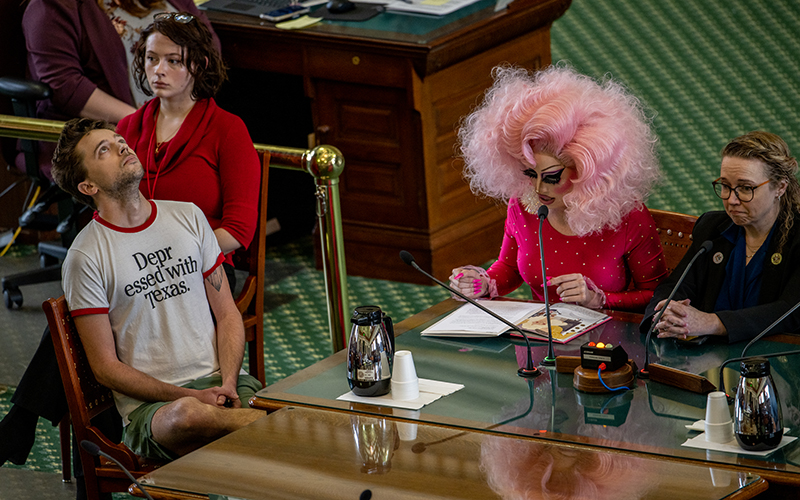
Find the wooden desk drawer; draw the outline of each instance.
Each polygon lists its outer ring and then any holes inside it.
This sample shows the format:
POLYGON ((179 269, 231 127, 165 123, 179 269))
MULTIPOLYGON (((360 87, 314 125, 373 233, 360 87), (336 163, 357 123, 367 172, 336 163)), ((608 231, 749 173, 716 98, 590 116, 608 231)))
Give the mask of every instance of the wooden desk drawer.
POLYGON ((306 62, 307 74, 312 78, 320 78, 338 81, 354 82, 371 85, 405 88, 410 84, 409 73, 411 66, 409 60, 405 59, 377 54, 366 50, 328 49, 315 48, 306 52, 306 62))

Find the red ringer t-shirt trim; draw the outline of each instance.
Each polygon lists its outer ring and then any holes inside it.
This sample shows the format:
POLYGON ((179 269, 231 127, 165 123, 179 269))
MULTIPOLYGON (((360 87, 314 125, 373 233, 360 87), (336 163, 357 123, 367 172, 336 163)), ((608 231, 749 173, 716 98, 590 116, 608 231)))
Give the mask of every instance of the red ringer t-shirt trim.
POLYGON ((156 218, 157 210, 157 206, 153 200, 148 200, 152 208, 151 213, 147 220, 139 226, 135 227, 123 227, 117 226, 107 221, 100 217, 97 211, 94 212, 93 219, 102 225, 117 232, 128 233, 134 233, 142 231, 146 229, 152 225, 156 218))
POLYGON ((207 272, 203 273, 203 279, 205 279, 213 273, 216 269, 218 267, 225 261, 225 256, 221 251, 216 262, 207 272))
POLYGON ((70 312, 73 317, 86 315, 101 314, 108 314, 109 310, 108 308, 87 308, 83 309, 79 309, 71 311, 70 312))

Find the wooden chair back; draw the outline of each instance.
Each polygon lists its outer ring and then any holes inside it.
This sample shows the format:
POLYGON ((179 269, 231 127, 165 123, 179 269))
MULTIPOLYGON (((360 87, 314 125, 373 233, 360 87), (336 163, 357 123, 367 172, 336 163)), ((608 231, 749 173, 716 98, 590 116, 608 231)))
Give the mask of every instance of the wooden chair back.
POLYGON ((677 266, 692 243, 692 231, 697 217, 685 214, 655 209, 648 209, 654 220, 661 243, 666 262, 668 273, 672 273, 677 266))
POLYGON ((243 318, 249 363, 249 373, 265 385, 265 371, 263 337, 264 291, 265 281, 265 256, 267 221, 267 200, 270 156, 269 152, 259 152, 262 165, 259 201, 258 219, 254 238, 248 248, 240 248, 233 254, 234 268, 248 272, 241 291, 235 299, 236 304, 243 318))
MULTIPOLYGON (((139 457, 123 444, 111 442, 90 420, 115 404, 111 390, 97 382, 90 367, 65 299, 63 295, 57 299, 49 298, 42 306, 46 315, 65 392, 75 437, 78 443, 87 440, 97 444, 102 451, 117 459, 136 477, 140 476, 152 471, 161 464, 156 462, 148 462, 139 457)), ((130 481, 121 469, 111 461, 93 456, 81 448, 80 452, 81 462, 83 466, 87 495, 90 500, 99 499, 101 493, 127 491, 130 481)))

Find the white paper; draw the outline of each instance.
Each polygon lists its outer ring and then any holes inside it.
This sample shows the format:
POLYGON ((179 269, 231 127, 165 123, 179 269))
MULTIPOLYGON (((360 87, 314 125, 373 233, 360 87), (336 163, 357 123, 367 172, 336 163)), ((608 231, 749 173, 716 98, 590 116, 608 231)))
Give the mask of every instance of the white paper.
POLYGON ((479 0, 411 0, 408 2, 401 0, 390 2, 386 7, 388 11, 408 12, 439 16, 448 14, 478 1, 479 0))
POLYGON ((685 427, 690 430, 702 432, 706 431, 705 430, 705 421, 702 419, 696 421, 691 424, 686 424, 685 427))
MULTIPOLYGON (((507 325, 489 315, 471 304, 466 303, 444 318, 421 332, 422 335, 438 335, 460 333, 482 333, 488 336, 498 336, 509 329, 507 325)), ((510 322, 516 324, 527 316, 541 309, 544 304, 514 301, 480 301, 481 305, 510 322)))
POLYGON ((453 393, 464 388, 464 384, 458 384, 419 378, 419 398, 408 401, 399 401, 392 399, 391 393, 382 396, 372 397, 367 397, 357 396, 351 391, 338 397, 337 400, 392 407, 415 410, 419 410, 426 405, 442 397, 453 393))
MULTIPOLYGON (((471 304, 466 303, 433 325, 421 332, 421 336, 456 337, 497 337, 509 329, 507 325, 471 304)), ((610 319, 608 315, 601 312, 575 305, 558 303, 550 306, 553 342, 566 343, 610 319)), ((530 339, 543 340, 548 339, 547 320, 543 303, 514 301, 486 301, 481 301, 483 306, 505 319, 510 323, 518 325, 522 330, 528 333, 530 339)))
MULTIPOLYGON (((727 443, 718 443, 707 441, 704 432, 687 440, 682 446, 732 453, 760 456, 766 456, 783 447, 797 439, 796 437, 787 436, 786 433, 789 429, 784 429, 784 434, 778 446, 774 449, 762 451, 751 451, 742 449, 735 439, 727 443)), ((687 425, 687 428, 694 428, 695 423, 691 427, 687 425)), ((697 422, 703 422, 702 420, 697 422)))

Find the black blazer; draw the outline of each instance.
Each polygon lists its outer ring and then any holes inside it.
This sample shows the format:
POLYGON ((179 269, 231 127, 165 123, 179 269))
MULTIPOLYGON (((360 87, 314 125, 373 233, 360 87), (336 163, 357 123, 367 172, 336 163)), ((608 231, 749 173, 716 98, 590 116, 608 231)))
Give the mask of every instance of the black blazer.
MULTIPOLYGON (((698 258, 672 300, 690 299, 692 306, 703 312, 712 313, 725 278, 725 269, 734 246, 721 234, 734 223, 723 210, 705 213, 697 220, 692 233, 693 243, 674 272, 657 287, 640 326, 640 331, 645 332, 649 329, 655 312, 654 308, 659 301, 666 299, 689 262, 706 239, 713 243, 712 250, 698 258)), ((753 338, 800 300, 800 214, 795 214, 795 223, 789 234, 789 238, 781 253, 776 253, 779 237, 777 229, 770 242, 764 264, 761 288, 757 306, 733 311, 720 311, 716 313, 727 330, 729 343, 753 338)), ((800 332, 800 308, 774 328, 772 333, 800 332)))

